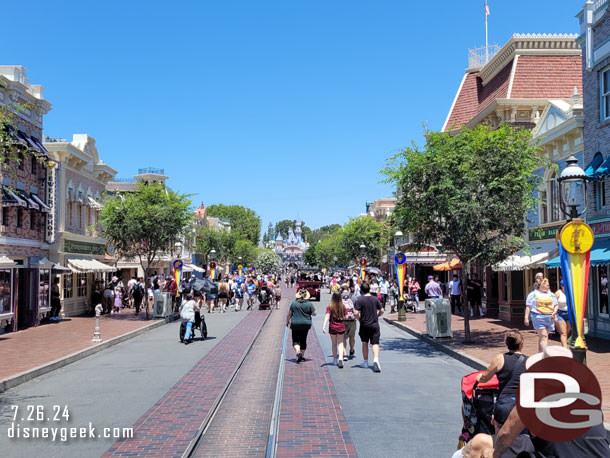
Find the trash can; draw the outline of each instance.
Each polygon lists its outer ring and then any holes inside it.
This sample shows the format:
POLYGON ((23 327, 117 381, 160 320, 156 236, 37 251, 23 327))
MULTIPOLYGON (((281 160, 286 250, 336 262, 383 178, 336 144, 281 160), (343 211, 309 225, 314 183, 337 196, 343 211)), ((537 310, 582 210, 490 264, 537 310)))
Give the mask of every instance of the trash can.
POLYGON ((171 308, 172 300, 171 293, 167 292, 161 292, 157 293, 154 293, 154 312, 153 316, 156 318, 164 318, 168 317, 171 313, 171 308))
POLYGON ((426 327, 426 333, 433 338, 444 337, 453 337, 451 326, 451 313, 449 300, 443 298, 425 299, 426 327))

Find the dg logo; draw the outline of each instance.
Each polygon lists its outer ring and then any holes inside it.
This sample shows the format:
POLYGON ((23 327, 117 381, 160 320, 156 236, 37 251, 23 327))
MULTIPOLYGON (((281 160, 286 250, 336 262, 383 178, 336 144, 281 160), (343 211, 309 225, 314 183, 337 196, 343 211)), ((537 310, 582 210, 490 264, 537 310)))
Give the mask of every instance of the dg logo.
POLYGON ((592 427, 604 421, 601 408, 602 401, 601 388, 594 374, 587 367, 571 358, 556 356, 542 359, 531 366, 521 375, 516 404, 520 419, 533 435, 552 442, 570 441, 579 437, 592 427))

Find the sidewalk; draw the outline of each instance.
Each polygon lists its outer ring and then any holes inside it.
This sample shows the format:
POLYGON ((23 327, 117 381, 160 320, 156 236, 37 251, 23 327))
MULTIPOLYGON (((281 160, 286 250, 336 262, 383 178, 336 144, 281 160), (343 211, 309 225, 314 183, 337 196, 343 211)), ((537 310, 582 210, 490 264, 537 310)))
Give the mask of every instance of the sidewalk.
MULTIPOLYGON (((126 310, 120 314, 102 316, 100 325, 103 342, 96 344, 91 341, 95 326, 95 317, 68 317, 61 321, 42 325, 21 331, 0 335, 0 359, 3 363, 0 367, 0 392, 19 383, 3 383, 19 374, 31 371, 59 360, 67 359, 70 355, 98 346, 108 346, 108 340, 139 330, 143 332, 149 329, 164 324, 165 320, 144 320, 144 313, 140 314, 141 318, 136 317, 132 310, 126 310)), ((35 377, 50 370, 38 372, 35 377)), ((68 363, 64 361, 59 367, 68 363)))
MULTIPOLYGON (((504 333, 513 326, 508 323, 496 318, 470 318, 471 337, 475 344, 464 344, 464 321, 462 316, 452 315, 453 339, 439 339, 435 341, 448 349, 460 352, 471 359, 474 367, 478 361, 487 366, 497 354, 505 352, 504 333)), ((587 365, 597 377, 601 387, 604 416, 605 422, 610 422, 610 358, 610 341, 592 338, 587 338, 587 365)), ((405 322, 397 322, 397 314, 390 314, 385 317, 386 321, 404 328, 419 336, 424 335, 426 331, 425 313, 407 313, 405 322)), ((532 355, 538 352, 537 344, 538 340, 536 332, 532 328, 518 327, 524 338, 523 354, 532 355)), ((549 345, 559 345, 559 337, 556 333, 549 340, 549 345)))

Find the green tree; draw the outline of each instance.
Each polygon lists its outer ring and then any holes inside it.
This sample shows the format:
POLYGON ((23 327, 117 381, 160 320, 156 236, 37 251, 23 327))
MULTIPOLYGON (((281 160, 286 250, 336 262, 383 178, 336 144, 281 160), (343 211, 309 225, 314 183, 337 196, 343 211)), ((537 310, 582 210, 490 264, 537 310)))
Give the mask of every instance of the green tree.
POLYGON ((249 239, 253 244, 258 244, 261 237, 261 218, 251 209, 236 205, 227 206, 222 204, 216 204, 208 207, 206 212, 208 216, 215 217, 228 218, 231 223, 231 231, 236 237, 236 239, 249 239))
POLYGON ((344 225, 342 232, 343 246, 343 250, 347 259, 354 261, 361 257, 360 245, 365 244, 364 256, 370 266, 379 266, 381 261, 382 251, 388 244, 390 231, 384 223, 376 221, 373 217, 367 216, 360 217, 351 219, 348 223, 344 225))
POLYGON ((323 226, 317 229, 312 230, 307 240, 310 244, 314 244, 323 239, 340 230, 342 225, 336 224, 329 225, 323 226))
MULTIPOLYGON (((450 133, 426 133, 426 145, 422 150, 414 144, 390 159, 384 172, 388 181, 396 184, 398 200, 393 216, 398 228, 413 235, 417 246, 433 243, 442 245, 447 251, 455 254, 463 263, 464 271, 468 272, 472 262, 477 261, 486 266, 500 262, 525 245, 522 238, 525 230, 524 217, 535 204, 534 191, 542 180, 532 172, 545 164, 529 130, 517 130, 505 124, 496 130, 480 125, 450 133)), ((464 313, 465 339, 470 342, 469 313, 464 313)))
MULTIPOLYGON (((150 265, 159 259, 160 255, 172 249, 175 241, 179 239, 191 222, 192 214, 189 208, 191 203, 186 195, 182 195, 168 189, 158 183, 146 184, 140 183, 135 192, 122 193, 107 200, 100 214, 100 221, 105 235, 115 247, 119 256, 129 259, 137 259, 144 270, 145 279, 147 285, 150 265)), ((148 301, 146 301, 145 311, 148 319, 148 301)))
POLYGON ((253 266, 257 258, 258 252, 257 247, 249 240, 237 240, 233 248, 232 253, 232 261, 235 265, 239 264, 239 257, 242 256, 241 262, 244 267, 249 267, 253 266))
POLYGON ((352 256, 350 251, 346 249, 347 245, 345 231, 339 230, 330 235, 316 244, 316 256, 319 267, 335 267, 341 265, 348 265, 355 260, 352 256))
POLYGON ((207 256, 213 248, 216 252, 216 261, 221 262, 229 261, 232 259, 233 249, 235 245, 237 236, 231 231, 224 230, 216 231, 214 229, 204 226, 198 229, 195 250, 195 252, 200 255, 207 256))
POLYGON ((281 261, 279 256, 272 250, 269 249, 265 250, 261 250, 256 259, 255 266, 258 271, 263 274, 268 274, 276 272, 279 269, 281 261))

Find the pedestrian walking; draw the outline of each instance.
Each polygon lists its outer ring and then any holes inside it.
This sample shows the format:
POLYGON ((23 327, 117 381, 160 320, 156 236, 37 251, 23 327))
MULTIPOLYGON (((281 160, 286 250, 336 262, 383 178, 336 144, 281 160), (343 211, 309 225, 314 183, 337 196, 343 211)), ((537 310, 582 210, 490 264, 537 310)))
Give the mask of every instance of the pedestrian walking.
POLYGON ((218 303, 220 308, 223 313, 226 313, 227 304, 229 297, 229 292, 230 290, 228 282, 225 280, 219 283, 218 290, 218 303))
POLYGON ((370 294, 377 297, 379 299, 380 299, 379 290, 379 284, 377 280, 374 275, 372 275, 369 282, 370 294))
POLYGON ((530 293, 526 300, 526 307, 524 321, 525 326, 529 326, 530 316, 532 324, 538 335, 538 348, 540 352, 544 351, 548 343, 548 333, 555 330, 554 319, 557 313, 558 305, 557 297, 549 291, 550 288, 548 279, 544 278, 541 282, 538 289, 530 293))
POLYGON ((349 285, 343 285, 346 286, 342 289, 341 296, 342 301, 345 308, 345 318, 344 322, 345 326, 344 343, 344 360, 347 360, 347 346, 349 341, 349 349, 350 347, 349 356, 351 360, 355 354, 355 336, 357 325, 356 318, 354 312, 354 305, 350 294, 349 285))
POLYGON ((419 282, 415 279, 411 277, 409 277, 407 285, 408 291, 411 298, 416 304, 416 310, 420 309, 419 308, 419 292, 421 289, 419 282))
POLYGON ((197 303, 193 298, 193 295, 190 293, 186 295, 186 301, 182 302, 180 309, 180 316, 182 321, 186 323, 186 330, 184 338, 184 342, 187 344, 191 342, 192 327, 195 322, 196 312, 199 311, 199 307, 197 303))
POLYGON ((384 309, 385 310, 389 293, 390 285, 388 281, 382 277, 380 277, 379 288, 379 294, 381 297, 381 302, 384 309))
POLYGON ((461 313, 462 312, 461 305, 461 288, 460 281, 457 274, 453 274, 453 279, 449 282, 449 286, 451 309, 451 313, 454 314, 456 309, 461 313))
POLYGON ((293 345, 296 355, 296 363, 298 364, 305 359, 304 355, 307 348, 307 336, 312 324, 312 316, 316 315, 315 309, 312 303, 309 301, 310 295, 306 288, 301 288, 297 291, 295 300, 291 303, 287 318, 286 326, 291 328, 292 334, 293 345))
POLYGON ((484 315, 482 308, 482 284, 478 277, 477 273, 473 273, 472 278, 467 280, 467 295, 469 304, 470 312, 470 316, 473 317, 477 310, 482 318, 484 315))
POLYGON ((567 304, 567 299, 565 293, 565 284, 562 279, 560 282, 560 289, 555 292, 555 296, 557 299, 557 312, 555 316, 555 326, 560 335, 560 339, 562 347, 568 348, 567 337, 571 330, 567 304))
MULTIPOLYGON (((107 283, 104 290, 103 297, 103 313, 106 314, 110 313, 111 311, 114 298, 114 294, 113 287, 112 283, 107 283)), ((113 281, 114 281, 116 277, 113 277, 113 281)))
POLYGON ((433 276, 429 274, 428 278, 428 282, 425 287, 425 291, 426 295, 429 299, 438 298, 442 298, 442 290, 439 284, 435 281, 433 276))
POLYGON ((328 330, 331 340, 333 359, 333 365, 337 365, 339 368, 343 368, 344 347, 345 325, 345 308, 342 301, 341 293, 337 291, 332 293, 331 300, 326 309, 326 312, 322 329, 323 333, 326 333, 326 324, 330 325, 328 330))
POLYGON ((274 290, 275 306, 276 309, 279 309, 279 305, 281 300, 282 293, 281 286, 281 280, 279 280, 275 286, 274 290))
POLYGON ((540 284, 544 278, 544 274, 542 272, 538 272, 537 274, 536 272, 533 288, 534 290, 538 290, 540 285, 540 284))
POLYGON ((248 279, 246 287, 247 299, 247 310, 249 310, 253 307, 254 303, 254 300, 257 289, 257 287, 252 277, 248 279))
POLYGON ((233 284, 233 291, 235 302, 235 311, 240 311, 242 306, 243 298, 243 282, 241 278, 242 277, 237 277, 237 278, 233 284))
POLYGON ((360 322, 359 336, 362 342, 362 346, 363 362, 361 367, 368 368, 369 343, 372 345, 374 358, 373 365, 374 372, 380 372, 379 353, 380 329, 378 319, 384 313, 383 308, 381 303, 377 297, 371 294, 370 287, 367 282, 363 282, 361 286, 361 292, 364 295, 357 299, 354 305, 354 312, 355 316, 360 322))
POLYGON ((115 313, 120 313, 120 311, 123 305, 123 300, 124 288, 121 286, 116 286, 114 292, 114 300, 112 312, 115 313))
POLYGON ((145 298, 145 294, 144 281, 141 277, 138 281, 133 290, 134 301, 135 313, 139 315, 142 304, 143 299, 145 298))
POLYGON ((50 320, 55 321, 60 321, 59 313, 60 315, 61 305, 59 285, 60 277, 55 277, 52 284, 51 289, 51 305, 50 320))
POLYGON ((399 297, 399 291, 398 286, 396 281, 393 281, 389 292, 390 301, 391 309, 390 313, 395 313, 397 310, 398 301, 399 297))

